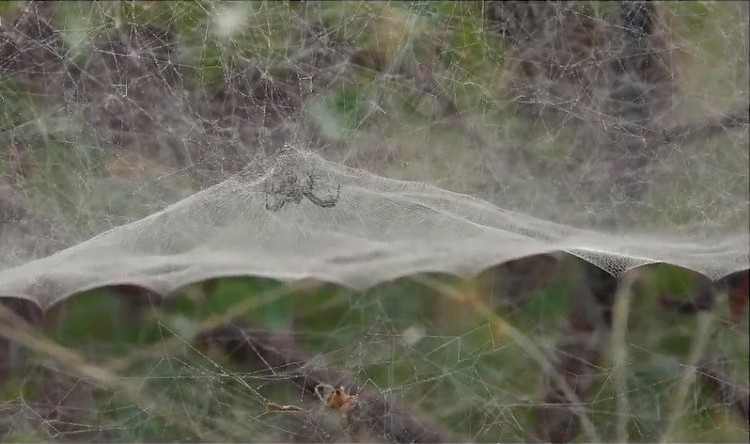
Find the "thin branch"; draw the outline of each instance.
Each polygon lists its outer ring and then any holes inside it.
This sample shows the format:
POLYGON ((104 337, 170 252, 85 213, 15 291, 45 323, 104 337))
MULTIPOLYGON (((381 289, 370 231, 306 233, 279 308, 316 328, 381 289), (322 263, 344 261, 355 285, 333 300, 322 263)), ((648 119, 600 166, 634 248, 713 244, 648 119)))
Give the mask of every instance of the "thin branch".
POLYGON ((675 143, 689 143, 708 139, 728 129, 732 129, 750 125, 750 109, 746 109, 740 110, 725 114, 717 119, 710 120, 706 122, 687 125, 680 125, 673 128, 664 130, 660 132, 660 137, 662 144, 675 143))
POLYGON ((750 427, 750 395, 747 391, 743 391, 734 384, 731 383, 723 368, 721 361, 717 360, 707 360, 698 365, 698 377, 700 382, 718 392, 721 396, 726 404, 732 406, 735 411, 739 414, 746 424, 750 427))

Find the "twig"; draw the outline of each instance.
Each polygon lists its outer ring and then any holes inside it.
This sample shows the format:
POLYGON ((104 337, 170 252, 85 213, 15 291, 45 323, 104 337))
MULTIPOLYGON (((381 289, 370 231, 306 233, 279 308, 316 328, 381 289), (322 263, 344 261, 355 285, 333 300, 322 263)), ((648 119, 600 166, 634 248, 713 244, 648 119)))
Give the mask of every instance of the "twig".
POLYGON ((746 126, 750 124, 750 110, 745 109, 729 113, 717 119, 698 124, 680 125, 673 128, 661 131, 661 142, 664 144, 673 143, 688 143, 708 139, 728 129, 746 126))
POLYGON ((617 429, 616 437, 618 442, 627 442, 627 431, 630 415, 630 409, 628 399, 627 370, 628 352, 627 339, 628 325, 632 295, 632 287, 635 278, 632 273, 627 273, 618 287, 613 308, 611 344, 614 365, 613 376, 616 389, 617 413, 617 429))
POLYGON ((705 385, 719 392, 725 403, 732 406, 737 413, 741 416, 747 426, 750 427, 750 393, 742 391, 732 384, 725 372, 721 367, 721 362, 717 360, 706 360, 698 366, 698 373, 699 381, 705 385))
POLYGON ((686 400, 689 391, 696 380, 698 365, 702 361, 711 333, 714 318, 711 313, 701 312, 698 316, 698 330, 696 333, 691 350, 689 361, 686 366, 677 388, 676 399, 672 404, 673 408, 669 415, 667 427, 660 439, 661 444, 671 441, 673 433, 678 421, 682 415, 682 409, 686 400))

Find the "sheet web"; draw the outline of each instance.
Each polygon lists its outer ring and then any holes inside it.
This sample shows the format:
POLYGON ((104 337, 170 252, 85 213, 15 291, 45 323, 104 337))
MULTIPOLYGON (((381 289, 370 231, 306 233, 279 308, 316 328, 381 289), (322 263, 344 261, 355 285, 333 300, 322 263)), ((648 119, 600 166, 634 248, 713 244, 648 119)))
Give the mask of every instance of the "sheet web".
POLYGON ((731 417, 746 397, 747 340, 737 296, 749 260, 748 89, 748 9, 746 4, 542 3, 196 4, 8 4, 0 22, 0 143, 0 294, 30 320, 46 310, 45 333, 70 348, 57 349, 20 327, 7 333, 34 353, 23 385, 42 384, 44 400, 28 401, 22 393, 9 405, 11 433, 25 433, 43 417, 47 436, 84 433, 104 439, 279 439, 318 440, 572 439, 579 431, 588 440, 681 438, 682 415, 652 411, 672 397, 705 439, 740 439, 748 433, 731 417), (639 273, 628 300, 632 318, 658 332, 633 332, 608 315, 615 287, 600 294, 592 284, 650 263, 669 263, 701 274, 666 266, 639 273), (712 376, 721 413, 706 413, 711 401, 691 405, 685 401, 692 377, 682 364, 712 376), (699 311, 666 326, 656 321, 662 311, 699 311), (694 304, 670 300, 673 288, 697 294, 694 304), (557 341, 566 334, 588 338, 572 344, 557 341), (592 364, 571 370, 565 357, 592 364), (97 325, 97 319, 115 316, 114 326, 97 325), (106 347, 88 337, 101 330, 106 347), (709 313, 699 298, 712 294, 709 313), (226 324, 241 312, 251 319, 226 324), (703 353, 709 338, 716 356, 703 353), (55 401, 60 386, 71 390, 55 401))

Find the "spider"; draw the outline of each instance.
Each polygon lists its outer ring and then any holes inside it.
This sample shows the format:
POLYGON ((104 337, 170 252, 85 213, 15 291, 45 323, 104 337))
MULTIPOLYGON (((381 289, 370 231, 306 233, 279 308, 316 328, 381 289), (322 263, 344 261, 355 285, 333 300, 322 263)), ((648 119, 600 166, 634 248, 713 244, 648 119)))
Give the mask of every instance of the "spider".
POLYGON ((351 416, 354 411, 359 405, 359 399, 358 395, 350 395, 343 385, 342 385, 337 389, 330 385, 320 383, 315 388, 315 393, 322 403, 326 405, 328 408, 339 411, 344 419, 347 423, 351 423, 351 416))
POLYGON ((337 185, 336 197, 321 198, 313 193, 314 183, 314 177, 312 173, 308 173, 306 184, 300 184, 297 175, 292 172, 288 171, 281 175, 278 185, 272 186, 270 190, 266 192, 266 199, 265 206, 267 210, 276 211, 280 210, 286 203, 293 202, 297 204, 301 203, 302 199, 305 197, 317 206, 324 208, 334 207, 339 200, 340 192, 340 184, 337 185), (268 194, 275 194, 275 201, 272 205, 268 203, 268 194))

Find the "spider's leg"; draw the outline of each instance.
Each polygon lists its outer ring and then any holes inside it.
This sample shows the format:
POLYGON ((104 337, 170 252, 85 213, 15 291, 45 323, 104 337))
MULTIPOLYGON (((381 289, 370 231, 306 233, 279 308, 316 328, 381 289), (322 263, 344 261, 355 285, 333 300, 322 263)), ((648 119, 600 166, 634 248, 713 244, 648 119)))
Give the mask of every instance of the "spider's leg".
POLYGON ((314 179, 315 181, 314 174, 311 172, 309 172, 307 178, 308 190, 311 194, 313 192, 314 186, 314 179))
MULTIPOLYGON (((271 210, 272 206, 273 205, 269 205, 269 195, 272 193, 268 190, 264 190, 265 200, 265 207, 267 210, 271 210)), ((276 201, 274 205, 277 203, 276 201)))
POLYGON ((330 208, 335 206, 336 205, 336 201, 334 200, 328 199, 330 200, 325 200, 320 202, 319 206, 323 208, 330 208))
POLYGON ((285 205, 286 201, 286 199, 281 198, 283 199, 276 198, 276 199, 273 205, 269 205, 268 198, 266 194, 266 198, 265 207, 268 210, 275 212, 279 210, 285 205))
POLYGON ((311 192, 304 190, 306 191, 302 191, 302 195, 306 197, 314 204, 318 206, 324 207, 325 202, 321 199, 311 192))
POLYGON ((335 197, 330 197, 324 200, 320 199, 324 202, 328 202, 331 204, 328 206, 333 206, 338 202, 340 195, 340 191, 341 185, 339 184, 341 183, 337 184, 337 189, 335 197))
POLYGON ((304 191, 306 192, 301 193, 310 200, 314 204, 323 208, 327 208, 334 207, 338 201, 338 192, 336 198, 322 199, 311 192, 304 191))

